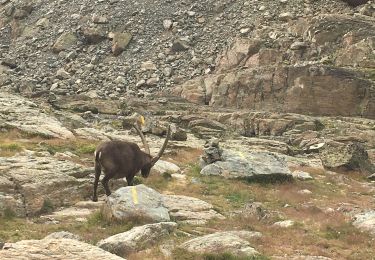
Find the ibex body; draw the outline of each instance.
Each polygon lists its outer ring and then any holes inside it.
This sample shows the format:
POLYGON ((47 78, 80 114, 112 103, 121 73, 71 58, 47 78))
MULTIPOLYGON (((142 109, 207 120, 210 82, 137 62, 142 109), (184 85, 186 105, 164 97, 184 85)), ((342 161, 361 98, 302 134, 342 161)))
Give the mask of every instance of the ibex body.
POLYGON ((143 143, 146 151, 142 151, 137 144, 131 142, 121 141, 108 141, 98 146, 95 152, 95 177, 94 184, 93 201, 97 201, 97 188, 102 169, 105 175, 101 182, 102 182, 107 196, 111 194, 108 183, 110 179, 126 178, 129 187, 133 185, 133 178, 140 170, 142 177, 147 178, 151 169, 154 165, 161 157, 167 145, 170 135, 170 128, 169 126, 166 139, 162 147, 157 156, 153 157, 150 154, 150 150, 141 130, 135 125, 137 131, 141 137, 143 143))

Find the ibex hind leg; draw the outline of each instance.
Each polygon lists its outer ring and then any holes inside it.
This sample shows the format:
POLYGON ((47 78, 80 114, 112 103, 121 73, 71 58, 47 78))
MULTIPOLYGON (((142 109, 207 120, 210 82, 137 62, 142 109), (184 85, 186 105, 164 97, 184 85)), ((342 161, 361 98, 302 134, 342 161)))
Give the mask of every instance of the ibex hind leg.
POLYGON ((102 182, 103 186, 105 190, 105 192, 107 196, 111 195, 111 191, 110 191, 108 183, 110 179, 110 177, 109 177, 110 175, 105 175, 101 182, 102 182))
POLYGON ((92 200, 95 202, 99 201, 98 200, 97 195, 97 189, 99 180, 101 173, 101 166, 99 162, 97 161, 95 161, 95 174, 94 187, 93 196, 92 200))

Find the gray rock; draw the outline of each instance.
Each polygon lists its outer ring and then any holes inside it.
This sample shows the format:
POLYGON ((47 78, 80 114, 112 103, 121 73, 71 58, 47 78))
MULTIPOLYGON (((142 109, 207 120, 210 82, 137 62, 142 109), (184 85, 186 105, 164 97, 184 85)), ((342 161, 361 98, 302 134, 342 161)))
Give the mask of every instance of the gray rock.
POLYGON ((178 195, 163 195, 163 204, 169 211, 170 216, 178 222, 190 224, 199 225, 205 224, 208 220, 215 219, 224 219, 225 217, 213 210, 213 205, 199 199, 191 197, 178 195))
POLYGON ((124 187, 117 190, 107 197, 106 202, 103 207, 103 212, 107 219, 111 219, 113 218, 117 220, 127 220, 133 218, 142 219, 153 222, 158 222, 169 221, 170 217, 168 213, 168 209, 163 205, 163 196, 156 191, 142 184, 141 185, 124 187))
POLYGON ((204 147, 204 153, 201 157, 205 164, 211 164, 217 161, 221 161, 222 159, 222 155, 223 151, 219 146, 219 139, 215 138, 211 139, 212 140, 207 141, 204 147))
POLYGON ((48 235, 43 239, 68 239, 77 240, 81 240, 79 236, 71 233, 69 232, 63 231, 59 231, 61 232, 55 232, 48 235))
POLYGON ((337 169, 342 168, 350 170, 361 170, 368 173, 375 173, 375 167, 369 160, 368 153, 361 144, 357 142, 343 143, 338 142, 334 141, 328 141, 323 148, 319 153, 324 167, 332 169, 337 169))
POLYGON ((0 114, 2 115, 0 118, 0 127, 11 128, 15 128, 27 133, 39 135, 46 137, 59 138, 65 139, 74 138, 73 133, 67 129, 55 118, 39 109, 37 104, 30 101, 22 97, 3 92, 0 92, 0 114))
POLYGON ((309 173, 297 170, 292 173, 292 174, 295 179, 304 180, 312 180, 313 178, 309 173))
POLYGON ((53 52, 54 52, 58 53, 62 51, 67 50, 73 47, 77 44, 78 40, 77 36, 73 33, 71 32, 67 32, 65 33, 64 33, 57 39, 52 48, 53 52))
POLYGON ((174 41, 172 45, 171 50, 174 52, 178 52, 185 51, 189 49, 189 46, 187 42, 183 40, 179 39, 179 40, 174 41))
POLYGON ((222 160, 206 166, 201 170, 201 175, 208 175, 221 176, 230 179, 243 179, 261 181, 279 181, 292 179, 292 176, 288 168, 284 157, 279 156, 275 154, 264 152, 243 153, 225 149, 222 155, 222 160))
POLYGON ((177 228, 177 224, 173 222, 160 222, 162 223, 150 224, 136 227, 126 232, 115 235, 105 239, 98 242, 97 246, 107 251, 120 256, 125 257, 131 253, 137 252, 144 249, 148 248, 154 245, 163 239, 167 237, 177 228))
POLYGON ((366 231, 375 236, 375 210, 371 210, 373 211, 370 211, 358 214, 354 216, 354 218, 353 225, 360 229, 361 230, 366 231))
POLYGON ((178 166, 172 163, 166 161, 160 160, 159 159, 152 169, 160 173, 169 173, 171 174, 178 173, 182 170, 178 166))
MULTIPOLYGON (((4 210, 8 207, 18 216, 33 215, 51 210, 56 207, 71 205, 79 201, 83 200, 91 194, 91 185, 88 179, 73 177, 76 175, 82 176, 81 172, 86 172, 86 168, 70 161, 63 160, 59 160, 53 157, 38 156, 31 154, 29 155, 22 155, 5 158, 0 156, 0 175, 8 181, 3 184, 5 194, 0 194, 0 210, 4 210), (17 191, 13 188, 17 186, 17 191)), ((1 186, 1 177, 0 182, 0 188, 1 186)))
POLYGON ((126 49, 130 42, 132 38, 132 34, 128 33, 124 33, 116 32, 117 33, 113 33, 113 40, 112 51, 115 56, 117 56, 119 55, 126 49))
POLYGON ((292 220, 286 220, 284 221, 280 221, 273 224, 275 226, 277 226, 283 228, 287 228, 292 226, 296 223, 292 220))
POLYGON ((163 20, 163 26, 165 30, 170 30, 172 28, 173 22, 172 20, 166 19, 167 20, 163 20))
POLYGON ((183 243, 180 247, 193 253, 197 253, 204 254, 202 253, 218 254, 228 252, 237 256, 254 256, 258 254, 258 253, 250 244, 247 240, 254 238, 260 237, 262 235, 258 232, 242 231, 230 231, 226 232, 220 232, 208 235, 202 237, 198 237, 183 243))
POLYGON ((124 258, 117 256, 95 246, 75 240, 69 239, 43 239, 41 240, 25 240, 15 243, 7 244, 7 250, 0 250, 0 259, 4 260, 27 259, 36 259, 40 260, 61 259, 79 260, 83 259, 92 260, 102 259, 111 260, 124 260, 124 258))

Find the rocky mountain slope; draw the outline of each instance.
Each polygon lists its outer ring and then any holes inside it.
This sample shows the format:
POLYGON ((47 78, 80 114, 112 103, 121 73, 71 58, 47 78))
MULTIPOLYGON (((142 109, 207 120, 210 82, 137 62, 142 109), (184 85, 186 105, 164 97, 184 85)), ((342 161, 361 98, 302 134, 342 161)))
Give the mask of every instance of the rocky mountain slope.
POLYGON ((0 0, 0 259, 102 258, 115 259, 372 259, 374 255, 375 215, 374 210, 375 196, 375 1, 276 0, 239 1, 141 0, 133 2, 121 0, 47 1, 0 0), (94 173, 92 155, 99 142, 117 139, 142 143, 131 126, 140 114, 145 118, 144 132, 152 154, 158 151, 164 140, 168 124, 172 126, 172 136, 165 153, 146 180, 137 176, 134 187, 126 187, 126 180, 111 180, 112 196, 106 197, 100 184, 98 203, 91 202, 94 173))
MULTIPOLYGON (((100 95, 120 96, 126 93, 146 93, 173 86, 192 78, 215 72, 216 62, 225 47, 231 45, 236 38, 261 38, 263 42, 259 48, 279 48, 291 41, 300 39, 298 35, 289 29, 288 21, 293 20, 300 24, 304 18, 309 19, 320 14, 350 14, 354 11, 341 1, 305 1, 301 0, 285 1, 196 1, 140 1, 130 4, 125 1, 2 1, 0 12, 0 30, 2 55, 0 58, 7 76, 2 76, 1 85, 16 91, 29 93, 51 90, 60 94, 95 91, 100 95), (115 41, 122 41, 124 51, 113 55, 115 41)), ((295 50, 308 46, 295 46, 295 50)), ((367 14, 367 10, 357 9, 367 14)))

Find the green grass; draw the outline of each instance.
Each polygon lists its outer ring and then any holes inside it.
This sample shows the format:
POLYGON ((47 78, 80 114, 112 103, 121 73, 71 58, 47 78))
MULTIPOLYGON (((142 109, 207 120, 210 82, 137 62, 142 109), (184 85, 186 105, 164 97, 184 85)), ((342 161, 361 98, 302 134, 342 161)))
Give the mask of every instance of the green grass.
POLYGON ((55 207, 54 206, 51 200, 47 199, 46 198, 43 202, 43 204, 39 212, 40 212, 40 214, 52 213, 55 207))
POLYGON ((12 143, 8 144, 0 144, 0 150, 2 150, 14 152, 18 152, 22 150, 23 149, 21 145, 17 143, 12 143))

